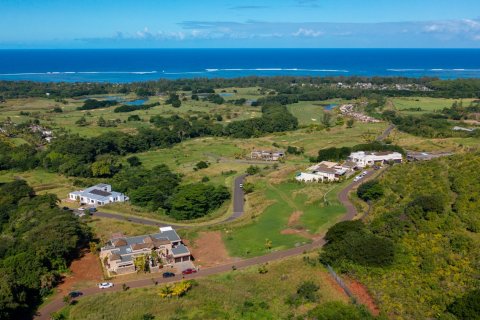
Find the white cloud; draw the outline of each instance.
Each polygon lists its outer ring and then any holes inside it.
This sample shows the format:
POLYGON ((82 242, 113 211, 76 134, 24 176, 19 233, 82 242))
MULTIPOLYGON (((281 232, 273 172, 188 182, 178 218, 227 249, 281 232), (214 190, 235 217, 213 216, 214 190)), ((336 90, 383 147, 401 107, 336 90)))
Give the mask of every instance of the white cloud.
POLYGON ((319 37, 324 35, 324 32, 311 29, 299 28, 296 32, 292 33, 293 36, 298 37, 312 37, 314 38, 319 37))

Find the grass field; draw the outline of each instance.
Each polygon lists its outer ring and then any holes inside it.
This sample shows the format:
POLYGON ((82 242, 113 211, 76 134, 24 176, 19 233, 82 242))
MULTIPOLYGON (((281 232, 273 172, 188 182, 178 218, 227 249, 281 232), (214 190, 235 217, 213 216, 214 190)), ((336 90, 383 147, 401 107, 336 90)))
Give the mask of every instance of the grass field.
MULTIPOLYGON (((345 208, 336 201, 336 193, 342 188, 343 184, 336 185, 318 184, 302 184, 286 181, 279 184, 273 184, 268 181, 279 179, 274 176, 267 177, 266 181, 258 178, 254 183, 257 189, 254 198, 259 211, 253 213, 253 221, 244 225, 224 230, 224 242, 231 256, 238 257, 249 257, 261 255, 272 251, 281 250, 310 242, 313 234, 320 234, 333 224, 341 214, 345 212, 345 208), (327 204, 324 203, 324 196, 328 191, 327 204), (266 246, 267 242, 271 242, 271 249, 266 246)), ((251 201, 247 199, 247 204, 251 201)), ((255 211, 255 207, 250 209, 255 211)))
POLYGON ((108 319, 121 320, 141 319, 146 314, 151 314, 157 319, 286 319, 301 316, 316 305, 331 301, 341 301, 348 303, 347 297, 334 286, 325 270, 319 266, 309 266, 302 261, 302 257, 296 257, 287 260, 270 263, 267 267, 268 273, 259 275, 258 267, 253 267, 243 270, 239 270, 198 280, 198 285, 193 287, 183 298, 164 299, 159 296, 160 287, 153 287, 138 289, 131 289, 124 292, 106 293, 89 297, 82 299, 76 304, 63 310, 70 320, 108 319), (320 287, 318 301, 313 303, 307 303, 296 307, 286 304, 287 298, 295 293, 299 285, 305 281, 312 281, 320 287))
MULTIPOLYGON (((118 130, 130 132, 142 127, 151 127, 149 120, 151 116, 159 115, 164 116, 179 115, 184 117, 208 115, 212 117, 218 114, 223 116, 222 124, 226 124, 232 121, 242 120, 261 116, 260 108, 247 106, 236 106, 228 104, 218 105, 208 102, 190 100, 190 94, 185 93, 188 100, 182 102, 182 106, 178 108, 163 104, 166 97, 152 97, 144 103, 160 102, 161 105, 148 110, 141 110, 125 113, 113 113, 114 107, 84 111, 75 110, 83 104, 83 99, 67 99, 65 104, 46 98, 12 99, 1 105, 0 123, 9 117, 13 122, 20 123, 35 119, 40 120, 41 124, 54 128, 64 128, 81 135, 89 137, 118 130), (101 116, 106 120, 119 120, 117 127, 98 127, 97 122, 101 116), (74 123, 84 115, 89 125, 81 127, 74 123), (126 121, 130 115, 139 115, 142 121, 126 121), (51 112, 55 106, 63 109, 62 113, 51 112), (30 116, 20 115, 21 111, 30 112, 30 116)), ((238 93, 225 99, 231 99, 260 97, 256 88, 236 89, 238 93)), ((130 100, 139 98, 133 95, 127 96, 119 94, 114 97, 130 100)), ((100 95, 89 97, 103 100, 112 95, 100 95)))
POLYGON ((294 104, 288 105, 288 109, 299 121, 299 125, 321 124, 321 120, 323 116, 324 112, 324 106, 331 104, 336 104, 338 105, 344 102, 343 100, 339 99, 331 99, 333 100, 317 101, 316 102, 310 101, 302 101, 294 104))
MULTIPOLYGON (((394 104, 396 110, 400 111, 405 114, 409 114, 416 115, 424 113, 437 111, 441 110, 445 108, 450 108, 455 101, 459 101, 461 100, 439 98, 419 97, 396 97, 389 100, 394 104), (418 111, 408 110, 414 108, 419 108, 422 110, 418 111)), ((464 105, 468 105, 473 99, 463 99, 464 105)))

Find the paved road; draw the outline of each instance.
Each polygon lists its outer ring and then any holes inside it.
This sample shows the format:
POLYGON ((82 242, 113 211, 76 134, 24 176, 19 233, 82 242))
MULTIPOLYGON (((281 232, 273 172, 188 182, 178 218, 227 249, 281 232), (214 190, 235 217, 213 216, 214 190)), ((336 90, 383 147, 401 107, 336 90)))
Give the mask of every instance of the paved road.
POLYGON ((386 138, 388 137, 391 132, 395 127, 395 125, 394 124, 390 124, 388 128, 379 136, 376 139, 376 141, 382 141, 386 138))
MULTIPOLYGON (((244 211, 244 192, 240 185, 244 183, 244 180, 247 175, 245 174, 239 176, 235 178, 234 182, 233 193, 233 214, 221 221, 210 224, 206 224, 201 226, 215 225, 227 222, 230 222, 239 218, 243 215, 244 211)), ((120 214, 97 211, 98 212, 93 213, 93 216, 124 221, 127 221, 140 224, 160 227, 171 226, 177 229, 186 228, 190 227, 187 225, 178 225, 174 223, 170 223, 157 221, 138 217, 126 216, 120 214)))
MULTIPOLYGON (((198 273, 186 276, 185 279, 192 279, 232 271, 233 268, 240 269, 255 265, 269 262, 289 257, 303 254, 305 251, 309 251, 320 248, 325 244, 325 240, 322 238, 315 240, 311 243, 286 250, 278 251, 262 256, 243 260, 233 263, 202 269, 198 273)), ((348 198, 348 193, 354 188, 363 182, 367 178, 374 174, 371 170, 364 178, 357 182, 353 182, 340 192, 338 196, 339 201, 345 206, 347 210, 346 214, 342 217, 342 221, 353 219, 358 212, 348 198)), ((150 286, 156 282, 159 284, 168 283, 182 280, 182 276, 178 275, 172 278, 163 279, 152 274, 153 279, 147 279, 131 281, 124 283, 131 288, 136 288, 150 286)), ((45 320, 49 319, 49 315, 61 309, 64 305, 61 296, 55 300, 41 308, 34 319, 45 320)), ((116 286, 112 288, 108 289, 89 288, 82 290, 84 296, 89 296, 104 292, 122 291, 122 281, 115 281, 116 286)), ((244 176, 236 179, 235 183, 243 183, 244 176)), ((243 198, 243 190, 242 192, 242 200, 243 198)))

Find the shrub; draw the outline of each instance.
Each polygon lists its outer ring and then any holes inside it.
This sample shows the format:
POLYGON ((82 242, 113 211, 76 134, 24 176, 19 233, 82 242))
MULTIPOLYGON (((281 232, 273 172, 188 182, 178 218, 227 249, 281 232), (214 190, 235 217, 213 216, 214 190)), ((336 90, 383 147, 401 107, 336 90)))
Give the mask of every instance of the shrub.
POLYGON ((472 291, 461 297, 456 299, 454 302, 447 307, 448 312, 454 315, 459 319, 469 319, 476 320, 480 319, 480 289, 472 291))
POLYGON ((340 319, 345 320, 373 320, 374 318, 363 305, 348 305, 341 302, 330 302, 320 305, 309 311, 308 315, 308 319, 325 320, 336 320, 340 319))

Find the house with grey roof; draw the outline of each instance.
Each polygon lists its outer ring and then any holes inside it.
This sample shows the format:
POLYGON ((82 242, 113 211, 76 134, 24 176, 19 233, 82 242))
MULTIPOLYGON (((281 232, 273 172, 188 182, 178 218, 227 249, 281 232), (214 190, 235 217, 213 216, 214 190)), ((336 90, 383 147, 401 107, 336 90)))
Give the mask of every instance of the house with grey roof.
POLYGON ((113 191, 112 190, 111 185, 105 184, 99 184, 88 188, 84 190, 76 191, 69 193, 69 200, 76 201, 80 202, 80 203, 96 207, 111 203, 128 201, 129 199, 125 194, 113 191))
POLYGON ((118 275, 143 271, 156 272, 165 267, 173 267, 177 264, 191 260, 191 254, 188 248, 182 242, 180 237, 172 227, 161 227, 159 233, 130 237, 126 237, 118 234, 112 237, 105 246, 101 248, 100 257, 106 269, 110 275, 118 275), (139 264, 138 261, 142 261, 143 265, 139 264), (143 267, 143 270, 138 269, 143 267))

